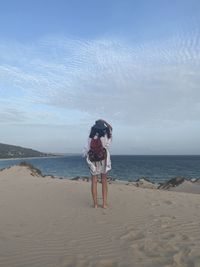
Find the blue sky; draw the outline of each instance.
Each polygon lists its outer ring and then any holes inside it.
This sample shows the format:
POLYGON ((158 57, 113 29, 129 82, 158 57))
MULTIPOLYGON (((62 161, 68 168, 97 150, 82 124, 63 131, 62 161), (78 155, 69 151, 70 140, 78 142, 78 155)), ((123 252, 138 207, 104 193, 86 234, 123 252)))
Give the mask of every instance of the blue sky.
POLYGON ((196 0, 164 0, 112 1, 94 0, 76 1, 52 0, 40 1, 0 0, 0 142, 19 145, 49 152, 81 152, 87 138, 89 130, 95 120, 101 118, 108 120, 114 127, 112 153, 119 154, 200 154, 200 125, 199 121, 200 107, 200 2, 196 0))

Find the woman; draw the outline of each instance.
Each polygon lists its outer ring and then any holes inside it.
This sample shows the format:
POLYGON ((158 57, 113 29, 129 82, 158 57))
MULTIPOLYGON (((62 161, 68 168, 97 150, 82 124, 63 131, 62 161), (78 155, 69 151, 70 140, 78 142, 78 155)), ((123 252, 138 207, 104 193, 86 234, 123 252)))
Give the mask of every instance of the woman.
POLYGON ((101 175, 102 189, 103 204, 102 206, 103 208, 107 208, 107 172, 112 169, 111 168, 111 164, 110 155, 108 148, 111 142, 112 138, 112 128, 110 124, 103 120, 97 120, 91 129, 88 141, 88 146, 86 156, 86 160, 88 164, 91 174, 92 178, 92 182, 91 189, 94 205, 95 209, 96 208, 98 207, 97 198, 97 183, 98 175, 101 175))

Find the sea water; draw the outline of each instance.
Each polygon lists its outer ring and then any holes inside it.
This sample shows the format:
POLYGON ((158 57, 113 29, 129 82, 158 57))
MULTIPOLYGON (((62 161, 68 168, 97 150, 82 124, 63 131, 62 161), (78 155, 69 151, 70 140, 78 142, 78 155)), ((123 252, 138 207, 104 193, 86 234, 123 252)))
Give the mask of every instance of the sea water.
MULTIPOLYGON (((121 180, 134 181, 142 177, 145 177, 154 182, 163 182, 177 176, 182 176, 188 178, 200 178, 200 156, 146 156, 114 155, 111 156, 112 164, 112 169, 109 173, 109 176, 121 180)), ((78 155, 74 156, 70 156, 42 158, 13 159, 5 160, 0 160, 0 169, 18 164, 23 161, 30 163, 37 168, 41 170, 44 175, 52 175, 64 178, 73 178, 79 176, 90 176, 89 170, 84 157, 78 155)))

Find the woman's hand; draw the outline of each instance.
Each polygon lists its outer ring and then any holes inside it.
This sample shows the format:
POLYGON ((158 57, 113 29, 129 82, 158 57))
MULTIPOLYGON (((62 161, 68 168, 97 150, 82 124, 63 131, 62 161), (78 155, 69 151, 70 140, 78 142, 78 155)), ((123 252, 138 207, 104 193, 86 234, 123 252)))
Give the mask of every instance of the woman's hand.
POLYGON ((102 121, 112 132, 112 127, 109 123, 102 119, 99 120, 102 121))

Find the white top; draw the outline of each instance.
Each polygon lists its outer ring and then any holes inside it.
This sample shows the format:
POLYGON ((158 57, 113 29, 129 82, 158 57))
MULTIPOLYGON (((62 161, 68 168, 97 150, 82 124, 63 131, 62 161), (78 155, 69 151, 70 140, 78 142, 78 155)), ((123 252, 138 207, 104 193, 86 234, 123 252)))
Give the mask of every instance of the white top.
MULTIPOLYGON (((108 149, 109 145, 110 147, 111 141, 111 137, 110 140, 107 136, 107 135, 104 136, 100 138, 100 139, 102 143, 102 146, 107 149, 108 149)), ((93 138, 89 138, 88 141, 88 148, 87 153, 89 151, 90 147, 90 143, 92 139, 93 138)), ((97 136, 93 137, 96 138, 97 138, 97 136)))

